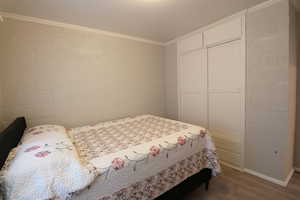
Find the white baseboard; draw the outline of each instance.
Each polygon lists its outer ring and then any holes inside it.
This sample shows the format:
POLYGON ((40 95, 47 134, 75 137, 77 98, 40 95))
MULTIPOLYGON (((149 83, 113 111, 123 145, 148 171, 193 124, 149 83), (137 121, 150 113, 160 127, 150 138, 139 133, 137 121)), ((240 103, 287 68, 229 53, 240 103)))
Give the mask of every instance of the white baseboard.
POLYGON ((221 164, 228 167, 232 168, 241 172, 245 172, 249 174, 253 175, 268 181, 282 186, 285 187, 287 187, 288 184, 295 171, 298 172, 300 172, 300 168, 293 168, 290 172, 285 180, 285 181, 280 180, 263 174, 250 169, 243 169, 239 167, 232 165, 222 161, 220 161, 221 164))
POLYGON ((285 187, 287 186, 290 180, 294 173, 294 169, 291 170, 291 171, 285 180, 286 181, 284 181, 277 179, 274 178, 263 174, 255 171, 253 170, 248 169, 244 169, 245 172, 258 177, 268 181, 282 186, 285 187))

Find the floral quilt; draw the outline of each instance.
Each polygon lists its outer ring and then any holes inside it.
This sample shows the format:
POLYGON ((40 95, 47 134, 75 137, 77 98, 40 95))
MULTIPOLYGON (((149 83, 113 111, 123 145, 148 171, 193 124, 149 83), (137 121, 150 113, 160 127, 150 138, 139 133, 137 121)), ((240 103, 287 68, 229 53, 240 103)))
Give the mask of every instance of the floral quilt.
POLYGON ((201 170, 201 162, 203 162, 201 157, 201 153, 197 153, 171 166, 166 169, 160 171, 153 176, 151 176, 142 181, 139 181, 131 185, 113 193, 112 195, 106 196, 100 196, 99 200, 148 200, 153 199, 157 197, 170 189, 180 183, 185 179, 198 172, 201 170))
POLYGON ((211 168, 214 176, 220 172, 220 167, 212 140, 207 130, 201 127, 150 115, 143 115, 132 118, 110 122, 103 123, 93 126, 73 129, 68 132, 81 157, 94 165, 101 174, 88 190, 77 193, 72 197, 75 199, 111 199, 115 200, 120 199, 153 199, 195 173, 199 172, 203 168, 211 168), (159 183, 166 186, 159 189, 156 185, 159 183), (152 189, 146 194, 145 188, 151 183, 148 190, 152 189), (160 172, 166 176, 159 176, 160 172), (166 178, 163 180, 158 178, 166 178))
POLYGON ((0 175, 0 187, 7 199, 21 200, 34 199, 48 199, 63 200, 67 199, 80 200, 127 200, 131 199, 152 200, 194 174, 205 168, 211 168, 214 176, 221 172, 214 146, 208 130, 201 127, 151 115, 143 115, 136 117, 101 123, 94 126, 87 126, 66 130, 63 126, 47 125, 27 129, 21 141, 22 144, 12 151, 0 175))
MULTIPOLYGON (((189 127, 188 125, 175 121, 173 121, 153 116, 148 116, 146 117, 139 117, 132 119, 128 119, 119 123, 118 122, 112 123, 103 123, 90 128, 89 130, 84 130, 76 131, 76 129, 69 131, 70 136, 72 137, 82 157, 86 157, 86 159, 90 160, 109 154, 124 150, 125 149, 152 141, 163 137, 168 136, 181 131, 188 129, 189 127)), ((156 150, 153 147, 152 152, 156 150)), ((182 142, 186 138, 182 138, 182 142)))

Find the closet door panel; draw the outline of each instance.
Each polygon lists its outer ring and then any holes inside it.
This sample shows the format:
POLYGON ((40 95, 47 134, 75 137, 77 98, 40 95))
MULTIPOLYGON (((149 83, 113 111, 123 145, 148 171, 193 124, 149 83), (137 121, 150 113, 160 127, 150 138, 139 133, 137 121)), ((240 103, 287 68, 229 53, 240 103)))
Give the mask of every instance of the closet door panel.
POLYGON ((203 101, 203 96, 200 94, 183 94, 182 97, 182 114, 181 116, 183 121, 189 123, 193 124, 202 125, 204 126, 206 123, 206 119, 205 104, 203 101))
POLYGON ((207 67, 205 63, 206 59, 206 55, 204 50, 200 49, 180 55, 180 63, 178 72, 179 76, 179 83, 180 87, 179 96, 179 104, 180 118, 182 121, 202 126, 207 127, 207 67))
POLYGON ((216 26, 204 32, 204 42, 206 47, 209 46, 220 43, 232 40, 239 39, 242 37, 242 20, 241 18, 237 18, 237 19, 232 20, 222 24, 216 26))
POLYGON ((241 125, 241 121, 242 117, 241 106, 242 108, 240 95, 239 93, 235 94, 219 93, 213 93, 209 95, 209 126, 211 131, 215 131, 222 134, 229 139, 239 137, 242 128, 241 125))
POLYGON ((243 70, 241 66, 242 61, 241 52, 241 41, 236 41, 234 42, 228 43, 208 49, 209 76, 209 89, 212 90, 230 91, 230 92, 234 91, 238 92, 241 88, 241 84, 245 76, 242 76, 243 70))
POLYGON ((203 47, 203 38, 202 33, 197 33, 193 35, 180 41, 179 46, 179 50, 182 54, 183 53, 193 50, 199 49, 203 47))
POLYGON ((202 65, 202 61, 201 57, 202 55, 200 50, 192 52, 185 54, 181 57, 181 68, 180 72, 181 78, 181 89, 183 93, 195 93, 200 92, 203 87, 203 77, 200 76, 203 72, 202 65))
POLYGON ((243 60, 242 51, 242 40, 237 40, 208 48, 207 58, 208 68, 208 122, 208 126, 214 138, 218 139, 215 141, 222 141, 222 143, 217 142, 217 149, 221 156, 220 157, 223 161, 237 166, 241 166, 242 154, 243 153, 241 144, 244 132, 244 119, 245 111, 244 92, 245 70, 245 66, 242 61, 243 60), (236 147, 232 150, 232 144, 236 147))
POLYGON ((240 166, 241 162, 241 155, 236 153, 230 152, 232 151, 228 151, 221 149, 217 149, 218 157, 219 155, 220 160, 234 166, 240 166))
POLYGON ((213 138, 216 148, 219 149, 219 148, 224 150, 227 151, 232 152, 237 154, 241 154, 241 144, 239 142, 228 140, 227 138, 223 137, 217 137, 213 136, 213 138))

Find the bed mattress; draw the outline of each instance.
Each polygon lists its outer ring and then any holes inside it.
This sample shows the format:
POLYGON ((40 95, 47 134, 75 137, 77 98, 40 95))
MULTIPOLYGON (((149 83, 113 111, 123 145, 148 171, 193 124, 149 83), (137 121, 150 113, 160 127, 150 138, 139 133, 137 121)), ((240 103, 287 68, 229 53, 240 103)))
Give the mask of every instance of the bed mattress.
POLYGON ((197 173, 204 168, 211 168, 213 175, 219 174, 220 169, 214 145, 208 131, 201 127, 163 118, 150 115, 144 115, 132 118, 128 118, 120 120, 101 123, 95 126, 89 126, 71 129, 68 133, 72 140, 81 158, 92 164, 99 174, 91 186, 83 190, 72 195, 72 199, 80 200, 87 199, 91 200, 95 199, 99 200, 118 199, 154 199, 191 176, 197 173))

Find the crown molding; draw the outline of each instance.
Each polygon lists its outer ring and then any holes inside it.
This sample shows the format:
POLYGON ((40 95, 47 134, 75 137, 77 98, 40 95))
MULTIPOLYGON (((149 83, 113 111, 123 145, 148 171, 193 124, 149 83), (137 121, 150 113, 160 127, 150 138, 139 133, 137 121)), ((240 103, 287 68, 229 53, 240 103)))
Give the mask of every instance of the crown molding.
POLYGON ((11 19, 28 22, 35 23, 52 26, 64 28, 81 31, 90 32, 109 36, 114 37, 131 40, 139 42, 157 45, 162 46, 164 46, 164 44, 160 42, 155 41, 137 37, 127 35, 108 31, 105 31, 100 29, 96 29, 78 25, 65 23, 49 20, 44 19, 35 17, 26 16, 13 13, 5 12, 1 12, 0 10, 0 21, 2 20, 6 18, 11 19))
POLYGON ((59 22, 35 17, 31 17, 7 12, 0 12, 0 22, 4 22, 4 18, 8 18, 23 21, 58 27, 81 31, 96 33, 113 37, 116 37, 135 41, 162 46, 167 46, 171 44, 175 43, 179 40, 194 34, 198 32, 202 32, 219 24, 238 16, 248 13, 254 12, 259 10, 265 8, 269 7, 279 2, 288 1, 290 0, 269 0, 259 4, 222 19, 218 21, 207 26, 202 27, 196 30, 184 35, 175 38, 165 43, 146 39, 144 38, 131 36, 123 34, 91 28, 83 26, 78 25, 59 22))
POLYGON ((177 38, 174 39, 169 41, 165 43, 164 42, 164 46, 167 46, 177 42, 177 38))

